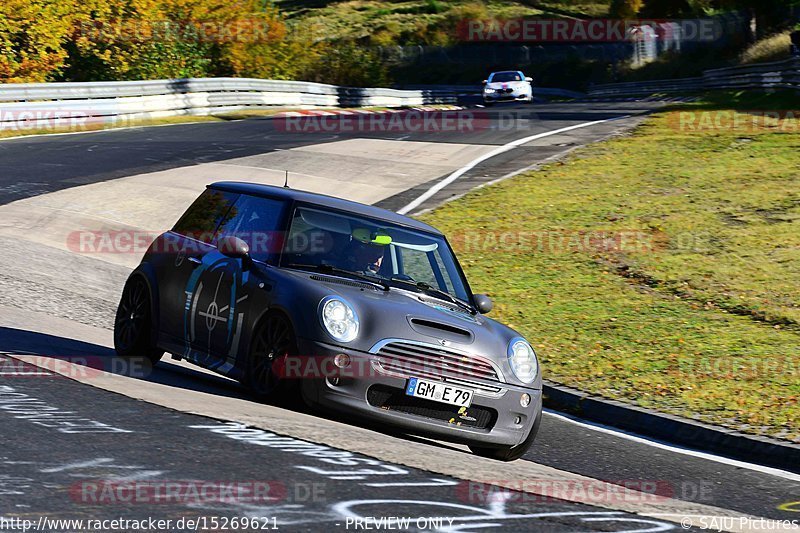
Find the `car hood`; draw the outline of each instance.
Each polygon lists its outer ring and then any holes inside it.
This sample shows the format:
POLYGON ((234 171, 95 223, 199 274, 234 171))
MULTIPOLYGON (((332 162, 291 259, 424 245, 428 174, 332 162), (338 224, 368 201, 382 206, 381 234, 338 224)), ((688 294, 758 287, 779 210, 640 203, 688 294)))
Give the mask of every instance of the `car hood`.
MULTIPOLYGON (((530 387, 534 385, 518 383, 508 365, 507 351, 510 341, 522 336, 511 328, 480 314, 471 314, 454 304, 423 293, 394 287, 387 291, 351 279, 321 274, 293 272, 293 276, 301 277, 314 285, 314 306, 309 305, 305 309, 312 310, 318 325, 318 303, 327 296, 337 296, 348 302, 355 310, 359 318, 359 337, 343 346, 363 352, 374 352, 379 344, 391 340, 406 340, 438 346, 462 353, 479 356, 490 359, 501 368, 507 381, 530 387)), ((338 344, 326 332, 322 326, 306 329, 316 331, 317 339, 311 339, 331 344, 338 344)))

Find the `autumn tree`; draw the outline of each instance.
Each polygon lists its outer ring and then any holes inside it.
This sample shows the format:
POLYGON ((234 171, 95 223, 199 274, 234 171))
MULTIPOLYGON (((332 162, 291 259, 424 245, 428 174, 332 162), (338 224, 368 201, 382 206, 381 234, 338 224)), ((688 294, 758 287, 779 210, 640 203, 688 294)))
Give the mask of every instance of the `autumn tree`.
POLYGON ((378 56, 362 45, 352 42, 338 43, 317 39, 309 28, 287 29, 287 23, 274 5, 264 0, 0 0, 0 82, 59 81, 92 81, 227 76, 315 80, 330 83, 373 85, 386 81, 386 69, 378 56))
POLYGON ((61 70, 64 66, 67 55, 63 44, 69 39, 73 25, 73 0, 1 0, 0 5, 0 81, 9 82, 39 82, 46 81, 55 73, 61 70))
POLYGON ((613 18, 624 19, 632 19, 637 15, 642 6, 642 0, 612 0, 609 9, 609 16, 613 18))

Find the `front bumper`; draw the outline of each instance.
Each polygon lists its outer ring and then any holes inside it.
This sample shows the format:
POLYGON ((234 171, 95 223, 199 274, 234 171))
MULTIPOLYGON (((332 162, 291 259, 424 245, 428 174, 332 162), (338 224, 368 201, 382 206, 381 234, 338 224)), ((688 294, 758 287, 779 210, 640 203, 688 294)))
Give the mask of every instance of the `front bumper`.
POLYGON ((504 383, 494 383, 502 388, 500 394, 490 395, 475 391, 471 407, 459 413, 459 407, 406 396, 407 377, 387 374, 377 362, 378 355, 339 347, 305 339, 298 339, 300 353, 313 355, 315 368, 320 369, 325 377, 314 373, 303 376, 301 388, 305 401, 311 404, 386 425, 412 434, 459 443, 487 446, 514 446, 525 440, 541 413, 542 402, 541 391, 504 383), (337 369, 332 360, 338 354, 347 354, 351 363, 349 369, 337 369), (525 409, 519 404, 522 393, 531 395, 531 403, 525 409))
POLYGON ((502 93, 498 92, 492 93, 483 93, 484 102, 496 102, 519 101, 528 101, 532 100, 532 93, 520 93, 515 91, 508 93, 502 93))

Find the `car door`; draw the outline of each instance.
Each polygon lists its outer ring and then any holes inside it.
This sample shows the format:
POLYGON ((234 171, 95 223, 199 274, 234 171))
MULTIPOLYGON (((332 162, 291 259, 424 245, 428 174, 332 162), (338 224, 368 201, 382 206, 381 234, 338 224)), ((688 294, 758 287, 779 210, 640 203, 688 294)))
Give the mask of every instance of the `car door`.
POLYGON ((261 278, 261 268, 275 257, 281 240, 277 232, 285 211, 285 201, 242 194, 231 209, 231 216, 225 218, 220 224, 212 242, 212 248, 203 258, 202 265, 195 270, 189 282, 191 294, 185 309, 186 336, 190 341, 193 361, 226 374, 234 366, 241 345, 242 329, 248 322, 253 290, 259 290, 258 283, 261 278), (238 237, 250 246, 250 260, 231 257, 218 248, 220 240, 227 237, 238 237))
POLYGON ((155 248, 158 254, 156 272, 159 290, 159 304, 160 344, 173 353, 181 353, 188 349, 188 342, 185 335, 184 312, 189 296, 187 292, 190 280, 196 269, 202 265, 204 256, 214 249, 211 243, 218 227, 230 213, 232 205, 239 195, 207 188, 195 201, 170 231, 160 236, 155 248))

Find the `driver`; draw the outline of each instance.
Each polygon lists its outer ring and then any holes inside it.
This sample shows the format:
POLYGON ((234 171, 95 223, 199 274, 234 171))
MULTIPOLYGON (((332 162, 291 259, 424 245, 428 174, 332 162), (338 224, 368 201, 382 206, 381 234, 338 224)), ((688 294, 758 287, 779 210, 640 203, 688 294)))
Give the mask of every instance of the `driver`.
POLYGON ((356 272, 375 275, 379 272, 383 259, 385 246, 371 243, 368 231, 363 239, 357 230, 348 246, 344 260, 344 264, 343 268, 356 272))
POLYGON ((348 253, 345 258, 345 269, 357 272, 362 272, 368 274, 377 274, 380 268, 383 258, 384 249, 382 246, 356 241, 352 241, 348 253))

